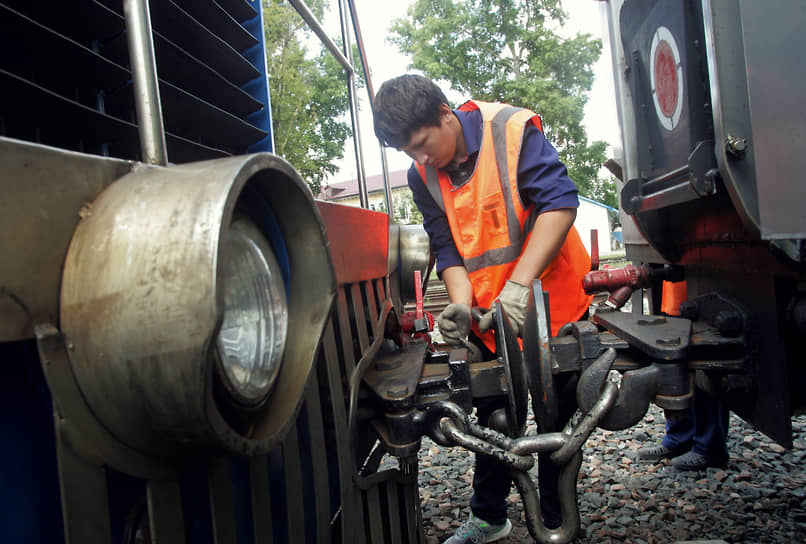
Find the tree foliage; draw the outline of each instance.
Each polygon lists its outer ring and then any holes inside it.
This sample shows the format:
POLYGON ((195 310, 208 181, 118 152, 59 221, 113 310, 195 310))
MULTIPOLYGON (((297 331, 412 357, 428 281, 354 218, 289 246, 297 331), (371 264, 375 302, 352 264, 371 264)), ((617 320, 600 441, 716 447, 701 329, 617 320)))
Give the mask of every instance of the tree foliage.
POLYGON ((563 24, 566 16, 559 0, 418 0, 409 8, 408 18, 395 21, 391 41, 412 57, 411 67, 433 79, 448 81, 454 91, 479 100, 504 102, 531 109, 541 114, 545 134, 558 150, 581 194, 609 204, 617 202, 614 182, 600 178, 599 168, 605 161, 606 142, 589 143, 583 126, 584 106, 593 83, 592 66, 601 54, 602 43, 586 34, 565 39, 556 34, 550 26, 563 24))
MULTIPOLYGON (((273 131, 274 135, 275 153, 289 161, 300 173, 315 195, 319 193, 322 182, 327 175, 335 173, 338 168, 335 162, 343 157, 344 142, 352 134, 349 125, 340 120, 349 107, 345 71, 332 55, 322 48, 316 57, 311 58, 306 47, 307 26, 291 5, 282 0, 264 0, 263 4, 273 131)), ((320 20, 324 10, 324 0, 309 0, 306 4, 320 20)))
POLYGON ((414 202, 413 195, 407 187, 404 191, 400 191, 393 195, 393 204, 395 208, 395 217, 403 224, 423 224, 423 218, 422 214, 414 202))
POLYGON ((617 209, 619 205, 615 181, 611 176, 603 177, 600 170, 605 159, 606 142, 596 141, 589 145, 579 145, 567 150, 567 156, 573 159, 564 159, 570 178, 574 181, 582 195, 617 209))

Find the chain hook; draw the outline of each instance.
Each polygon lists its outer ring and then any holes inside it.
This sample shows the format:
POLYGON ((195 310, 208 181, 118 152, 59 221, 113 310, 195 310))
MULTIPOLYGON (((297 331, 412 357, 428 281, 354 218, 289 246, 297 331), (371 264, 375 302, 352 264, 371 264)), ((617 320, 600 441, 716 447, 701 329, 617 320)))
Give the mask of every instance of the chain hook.
POLYGON ((451 447, 456 445, 455 441, 443 431, 441 423, 444 418, 452 422, 456 428, 463 432, 467 432, 470 425, 469 416, 459 405, 453 402, 442 400, 428 405, 425 409, 426 415, 428 422, 428 435, 438 444, 445 447, 451 447))

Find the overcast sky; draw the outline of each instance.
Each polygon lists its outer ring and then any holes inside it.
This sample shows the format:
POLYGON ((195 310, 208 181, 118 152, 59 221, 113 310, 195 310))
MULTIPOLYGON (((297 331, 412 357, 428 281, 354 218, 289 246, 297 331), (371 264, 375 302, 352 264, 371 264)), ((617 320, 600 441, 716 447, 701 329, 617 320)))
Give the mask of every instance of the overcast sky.
MULTIPOLYGON (((571 36, 577 33, 588 33, 603 40, 604 49, 599 61, 594 67, 596 78, 585 112, 585 125, 590 141, 605 140, 612 146, 617 145, 618 134, 605 11, 606 3, 593 0, 563 0, 564 9, 568 14, 566 25, 558 31, 564 35, 571 36)), ((399 0, 395 2, 380 2, 376 0, 354 0, 361 28, 373 85, 377 89, 383 81, 407 72, 408 58, 387 41, 393 19, 405 17, 412 0, 399 0)), ((361 133, 366 176, 381 174, 380 150, 373 132, 366 90, 361 90, 358 95, 362 102, 359 129, 361 133)), ((353 143, 349 140, 340 171, 328 181, 335 182, 344 181, 356 178, 356 169, 353 143)), ((411 161, 403 153, 389 149, 387 156, 390 171, 408 168, 411 161)), ((331 35, 338 32, 338 22, 329 18, 325 25, 331 35)))

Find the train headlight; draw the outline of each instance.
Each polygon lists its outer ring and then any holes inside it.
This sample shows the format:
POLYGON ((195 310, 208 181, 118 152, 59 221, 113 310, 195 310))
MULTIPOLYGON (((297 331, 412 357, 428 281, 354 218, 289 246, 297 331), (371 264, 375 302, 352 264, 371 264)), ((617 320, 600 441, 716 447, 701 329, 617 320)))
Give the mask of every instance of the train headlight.
POLYGON ((217 337, 217 370, 229 394, 240 404, 254 406, 261 404, 269 393, 278 376, 288 325, 288 312, 285 287, 279 265, 267 240, 251 221, 243 219, 234 222, 227 236, 222 277, 225 303, 224 318, 217 337))
POLYGON ((122 443, 139 452, 157 456, 199 457, 224 451, 245 455, 264 453, 275 447, 292 425, 299 410, 336 293, 336 280, 323 223, 309 190, 297 172, 283 159, 267 153, 166 167, 138 167, 106 188, 87 209, 76 229, 66 257, 62 279, 59 327, 68 345, 71 368, 82 397, 97 421, 122 443))

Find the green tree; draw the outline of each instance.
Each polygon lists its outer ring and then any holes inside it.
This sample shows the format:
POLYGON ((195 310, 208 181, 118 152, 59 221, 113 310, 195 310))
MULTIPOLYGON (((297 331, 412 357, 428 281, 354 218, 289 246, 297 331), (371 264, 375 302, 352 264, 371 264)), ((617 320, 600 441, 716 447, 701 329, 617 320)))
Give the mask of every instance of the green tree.
POLYGON ((413 194, 408 187, 393 194, 393 205, 395 212, 395 218, 402 224, 422 224, 423 220, 422 214, 415 204, 413 198, 413 194))
POLYGON ((601 167, 604 161, 607 143, 602 141, 597 141, 590 145, 580 145, 575 149, 569 150, 568 154, 573 160, 564 160, 569 171, 569 175, 574 181, 582 195, 617 209, 619 205, 615 180, 612 176, 601 176, 601 167))
POLYGON ((600 179, 599 168, 605 161, 605 142, 589 143, 583 126, 584 106, 593 83, 592 66, 601 54, 602 43, 586 34, 564 39, 551 30, 550 24, 562 25, 566 16, 559 0, 418 0, 409 8, 408 18, 395 21, 390 40, 413 58, 410 67, 421 71, 430 78, 449 82, 452 89, 474 99, 504 102, 532 109, 542 116, 545 135, 554 144, 582 195, 609 203, 616 202, 616 189, 611 179, 600 179))
MULTIPOLYGON (((305 43, 310 34, 303 20, 288 2, 281 0, 264 0, 263 4, 273 131, 274 135, 275 153, 289 161, 300 173, 311 189, 314 195, 318 194, 325 176, 337 172, 335 161, 342 158, 345 140, 351 135, 351 126, 340 120, 349 107, 345 72, 336 59, 322 47, 315 57, 309 56, 305 43)), ((307 4, 320 21, 324 10, 324 0, 309 0, 307 4)))

